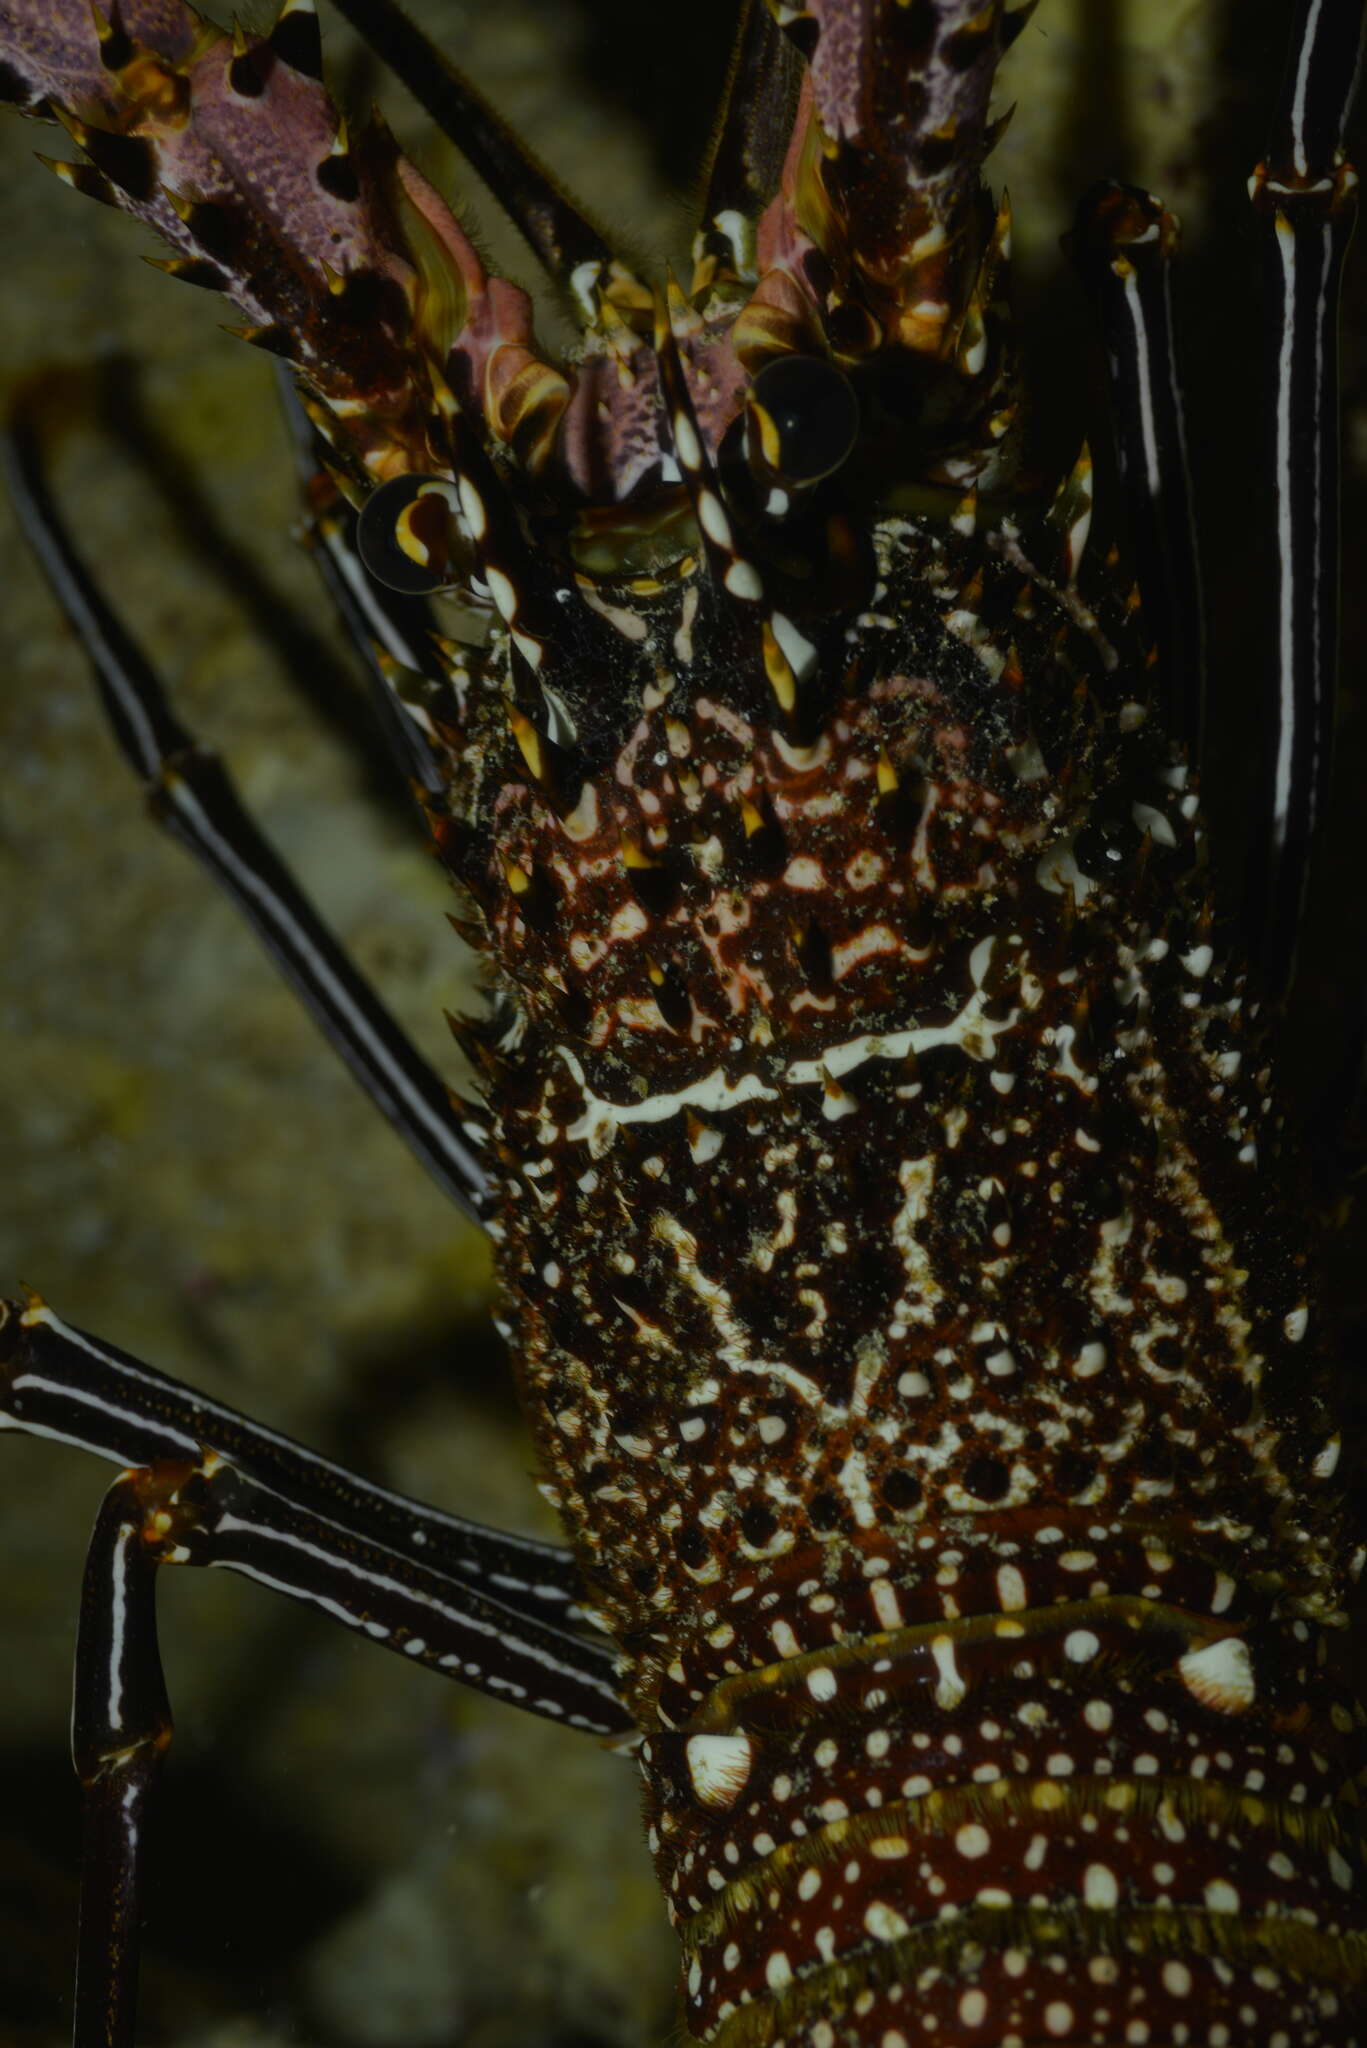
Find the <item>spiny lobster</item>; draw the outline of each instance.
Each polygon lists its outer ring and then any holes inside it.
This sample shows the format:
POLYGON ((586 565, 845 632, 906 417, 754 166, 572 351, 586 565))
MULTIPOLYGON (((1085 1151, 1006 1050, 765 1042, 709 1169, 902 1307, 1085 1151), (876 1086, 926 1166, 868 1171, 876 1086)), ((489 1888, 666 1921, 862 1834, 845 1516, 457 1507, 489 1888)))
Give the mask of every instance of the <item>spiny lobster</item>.
MULTIPOLYGON (((482 717, 431 695, 445 788, 472 777, 500 791, 473 854, 462 836, 480 803, 428 799, 439 843, 494 929, 525 1011, 470 1047, 502 1095, 503 1133, 539 1211, 585 1210, 569 1237, 598 1256, 576 1270, 546 1223, 514 1222, 510 1273, 543 1439, 602 1616, 628 1648, 660 1854, 687 1923, 691 2025, 729 2039, 892 2040, 934 2020, 941 2040, 1194 2038, 1344 2040, 1361 1939, 1335 1921, 1353 1844, 1331 1815, 1307 1826, 1288 1731, 1313 1705, 1292 1644, 1337 1598, 1336 1432, 1294 1367, 1314 1353, 1292 1233, 1243 1151, 1271 1134, 1238 1082, 1251 1063, 1236 983, 1217 959, 1184 764, 1150 733, 1148 644, 1112 562, 1085 558, 1086 466, 1033 523, 1004 516, 1010 343, 992 274, 1006 250, 973 195, 1000 10, 906 9, 886 30, 933 77, 938 54, 973 94, 955 150, 941 118, 914 140, 924 184, 951 194, 911 270, 874 261, 889 183, 858 151, 803 158, 781 189, 770 294, 749 290, 732 207, 711 206, 692 303, 655 304, 619 271, 595 304, 601 351, 651 391, 656 444, 606 386, 610 481, 640 467, 637 502, 583 538, 578 618, 525 544, 530 521, 566 540, 555 374, 518 348, 482 386, 498 442, 523 440, 520 484, 441 393, 453 351, 423 345, 440 427, 399 414, 402 460, 455 519, 398 528, 407 561, 446 547, 505 618, 508 664, 457 673, 482 717), (859 396, 859 445, 809 476, 813 419, 859 396), (741 434, 709 347, 754 378, 741 434), (576 1348, 594 1328, 619 1369, 598 1383, 576 1348), (914 479, 926 496, 868 531, 868 512, 914 479), (1281 1505, 1269 1531, 1240 1527, 1250 1486, 1281 1505), (1008 1880, 1052 1857, 1053 1888, 1016 1894, 1008 1880), (572 1182, 555 1169, 557 1144, 585 1148, 572 1182), (669 1558, 639 1509, 654 1487, 669 1558), (1168 1508, 1178 1479, 1200 1512, 1168 1508)), ((217 1495, 264 1539, 270 1447, 203 1431, 228 1464, 197 1465, 183 1547, 223 1535, 217 1495)), ((80 1380, 79 1346, 32 1312, 22 1319, 13 1414, 44 1360, 80 1380)), ((1153 557, 1149 599, 1179 720, 1181 598, 1153 557)), ((136 209, 137 164, 84 124, 78 138, 136 209)), ((803 34, 821 102, 822 60, 851 18, 813 6, 803 34)), ((371 475, 384 475, 396 444, 347 390, 371 475)), ((1325 1694, 1330 1770, 1352 1751, 1352 1712, 1325 1694)), ((149 1481, 155 1513, 181 1512, 184 1471, 149 1481)), ((203 53, 254 78, 265 44, 203 53)), ((370 1608, 372 1630, 407 1648, 417 1630, 370 1608)), ((365 479, 345 439, 332 458, 357 496, 365 479)), ((1114 237, 1115 195, 1089 221, 1114 237)))

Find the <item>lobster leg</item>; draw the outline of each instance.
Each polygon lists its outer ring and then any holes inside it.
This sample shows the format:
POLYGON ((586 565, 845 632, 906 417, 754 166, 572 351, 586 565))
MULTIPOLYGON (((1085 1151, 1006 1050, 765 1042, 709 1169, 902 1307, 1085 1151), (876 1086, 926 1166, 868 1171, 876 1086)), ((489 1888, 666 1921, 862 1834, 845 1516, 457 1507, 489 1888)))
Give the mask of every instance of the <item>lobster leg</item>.
POLYGON ((152 1468, 174 1474, 174 1484, 159 1507, 155 1529, 168 1531, 155 1548, 159 1563, 213 1566, 235 1571, 310 1605, 430 1669, 532 1713, 599 1736, 624 1736, 633 1728, 613 1680, 615 1655, 610 1647, 522 1615, 262 1484, 211 1450, 193 1459, 152 1468))
POLYGON ((206 866, 250 921, 281 971, 368 1095, 458 1207, 476 1221, 485 1191, 484 1171, 446 1088, 340 948, 313 907, 252 822, 219 760, 176 721, 154 672, 84 569, 47 491, 35 436, 19 423, 0 442, 0 453, 21 525, 93 666, 100 698, 119 748, 146 787, 155 817, 206 866))
POLYGON ((1180 387, 1177 375, 1169 276, 1180 230, 1176 219, 1150 194, 1110 181, 1094 188, 1080 203, 1069 250, 1097 307, 1108 357, 1110 401, 1129 532, 1146 613, 1157 649, 1168 729, 1198 761, 1203 737, 1205 698, 1205 625, 1180 387))
POLYGON ((614 1652, 568 1626, 573 1568, 563 1553, 448 1518, 372 1487, 287 1440, 182 1389, 145 1366, 67 1327, 42 1302, 0 1304, 0 1426, 66 1441, 125 1464, 174 1466, 184 1472, 201 1460, 216 1510, 196 1520, 192 1551, 162 1561, 208 1563, 235 1568, 315 1605, 441 1671, 539 1714, 601 1734, 623 1734, 631 1725, 613 1682, 614 1652), (527 1570, 531 1559, 550 1566, 547 1582, 527 1570))
POLYGON ((634 1725, 618 1697, 613 1650, 578 1629, 580 1581, 568 1552, 437 1512, 380 1489, 66 1325, 37 1301, 0 1303, 0 1427, 67 1442, 130 1467, 108 1492, 93 1534, 85 1575, 76 1663, 72 1742, 85 1813, 74 2048, 133 2048, 144 1815, 171 1724, 157 1652, 153 1582, 157 1563, 192 1563, 234 1570, 315 1607, 429 1668, 535 1714, 602 1736, 626 1736, 634 1725))
POLYGON ((82 1789, 83 1836, 73 2048, 134 2048, 146 1811, 173 1728, 157 1642, 155 1607, 155 1560, 146 1546, 143 1486, 147 1474, 123 1473, 105 1495, 93 1530, 84 1573, 73 1686, 72 1757, 82 1789))
POLYGON ((1249 183, 1261 235, 1269 309, 1268 372, 1274 440, 1275 550, 1277 565, 1272 779, 1259 939, 1271 993, 1283 995, 1291 981, 1311 862, 1321 822, 1330 767, 1338 638, 1338 304, 1343 261, 1355 219, 1357 175, 1343 154, 1343 134, 1357 84, 1364 10, 1348 0, 1300 0, 1268 153, 1249 183))
POLYGON ((206 1444, 258 1482, 315 1512, 341 1529, 376 1536, 384 1548, 462 1584, 517 1616, 563 1628, 579 1618, 583 1586, 568 1550, 487 1527, 392 1494, 231 1409, 185 1387, 128 1354, 68 1325, 36 1297, 27 1303, 0 1302, 0 1430, 12 1429, 66 1443, 124 1466, 193 1457, 206 1444))
POLYGON ((172 1730, 156 1638, 154 1581, 158 1565, 183 1563, 231 1569, 317 1608, 390 1648, 490 1694, 597 1735, 621 1735, 631 1727, 612 1685, 612 1653, 543 1623, 530 1622, 262 1484, 211 1450, 187 1458, 163 1459, 121 1475, 104 1499, 88 1553, 76 1658, 72 1744, 85 1810, 74 2048, 133 2048, 146 1807, 172 1730))

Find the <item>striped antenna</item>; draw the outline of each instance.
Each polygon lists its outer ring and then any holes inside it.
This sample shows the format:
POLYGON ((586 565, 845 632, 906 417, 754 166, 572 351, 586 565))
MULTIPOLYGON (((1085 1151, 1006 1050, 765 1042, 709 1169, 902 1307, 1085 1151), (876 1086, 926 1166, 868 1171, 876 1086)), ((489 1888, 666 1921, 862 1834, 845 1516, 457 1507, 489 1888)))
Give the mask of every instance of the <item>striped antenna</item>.
POLYGON ((702 437, 688 388, 673 323, 677 314, 689 310, 671 274, 667 297, 656 292, 654 345, 659 364, 664 415, 666 468, 672 457, 698 523, 705 559, 715 582, 741 616, 752 615, 759 625, 766 678, 785 722, 797 715, 801 691, 819 669, 817 650, 786 615, 772 606, 758 567, 740 548, 724 502, 716 467, 702 437))
POLYGON ((550 610, 551 596, 545 571, 524 536, 511 497, 450 389, 438 380, 435 399, 446 428, 449 453, 461 517, 475 555, 479 573, 522 661, 538 677, 547 663, 553 626, 550 610))
POLYGON ((1343 137, 1360 78, 1363 8, 1298 0, 1285 76, 1266 159, 1255 168, 1248 190, 1263 254, 1269 344, 1264 375, 1273 448, 1273 525, 1276 577, 1270 713, 1269 830, 1260 854, 1264 876, 1250 911, 1267 989, 1280 1000, 1291 986, 1312 861, 1322 836, 1334 731, 1339 639, 1339 506, 1340 488, 1338 318, 1343 262, 1357 211, 1357 173, 1344 154, 1343 137))
POLYGON ((513 680, 519 703, 513 729, 530 773, 558 800, 574 800, 583 781, 571 752, 580 737, 571 704, 573 676, 601 672, 592 651, 601 630, 568 580, 557 589, 545 554, 538 552, 525 536, 511 493, 453 393, 433 372, 435 403, 445 425, 460 517, 474 553, 478 573, 509 635, 513 680))
POLYGON ((24 533, 91 663, 101 703, 118 747, 147 792, 155 817, 211 874, 251 924, 283 975, 362 1088, 451 1200, 477 1223, 488 1191, 478 1140, 472 1138, 448 1090, 353 965, 244 808, 231 779, 211 749, 202 746, 175 718, 158 678, 85 569, 47 491, 38 443, 22 420, 0 435, 0 463, 24 533))
POLYGON ((715 465, 704 443, 688 388, 673 323, 677 314, 689 311, 671 272, 666 295, 656 291, 654 306, 654 345, 659 364, 664 413, 666 479, 672 456, 696 517, 705 557, 717 583, 743 609, 762 605, 765 595, 763 581, 755 564, 740 551, 723 499, 715 465))
POLYGON ((1199 761, 1204 719, 1205 681, 1204 616, 1171 301, 1171 271, 1179 236, 1178 220, 1146 191, 1111 181, 1095 186, 1080 202, 1074 231, 1065 244, 1098 311, 1108 357, 1112 421, 1125 499, 1127 524, 1148 625, 1160 655, 1160 676, 1170 732, 1184 742, 1193 761, 1199 761))

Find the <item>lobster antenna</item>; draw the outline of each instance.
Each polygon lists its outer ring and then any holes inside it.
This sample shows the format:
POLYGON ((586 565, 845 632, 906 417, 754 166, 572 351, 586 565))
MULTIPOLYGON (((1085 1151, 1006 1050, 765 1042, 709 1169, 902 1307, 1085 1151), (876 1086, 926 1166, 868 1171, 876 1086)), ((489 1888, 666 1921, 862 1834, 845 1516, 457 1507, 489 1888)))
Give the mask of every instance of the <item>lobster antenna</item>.
POLYGON ((481 579, 508 633, 516 702, 509 713, 514 732, 533 778, 562 797, 583 782, 575 747, 580 734, 567 697, 567 633, 592 637, 594 622, 585 620, 576 605, 574 628, 548 564, 524 535, 513 496, 453 393, 433 373, 434 397, 448 436, 448 455, 461 520, 470 540, 481 579))
POLYGON ((668 281, 668 297, 656 291, 654 341, 660 372, 667 450, 676 461, 696 519, 707 563, 717 582, 739 611, 756 617, 760 623, 765 672, 781 713, 788 720, 796 714, 800 692, 818 670, 817 650, 785 614, 772 608, 759 568, 741 550, 722 497, 719 477, 698 425, 673 326, 673 313, 688 310, 672 274, 668 281))
POLYGON ((593 326, 605 299, 620 311, 645 311, 651 302, 648 291, 613 251, 608 242, 478 90, 410 20, 394 0, 337 0, 337 8, 456 146, 521 233, 555 283, 570 297, 582 321, 593 326))
POLYGON ((1192 762, 1199 764, 1204 724, 1206 652, 1203 601, 1171 303, 1171 272, 1180 230, 1176 217, 1142 189, 1109 181, 1095 186, 1079 203, 1074 231, 1064 243, 1098 311, 1109 358, 1112 417, 1130 537, 1146 614, 1159 652, 1170 730, 1185 743, 1192 762))
POLYGON ((101 703, 116 744, 147 793, 155 818, 206 868, 252 925, 281 973, 362 1088, 450 1199, 474 1222, 480 1222, 489 1183, 478 1152, 446 1087, 356 969, 242 805, 234 784, 214 753, 178 723, 155 673, 84 567, 48 492, 36 435, 21 418, 0 429, 0 464, 23 531, 91 663, 101 703))
POLYGON ((1301 0, 1266 159, 1255 168, 1248 191, 1261 242, 1270 326, 1265 380, 1274 454, 1273 526, 1277 569, 1272 667, 1269 832, 1260 853, 1264 874, 1251 911, 1267 987, 1275 1000, 1284 999, 1292 983, 1312 861, 1322 838, 1334 732, 1339 644, 1339 520, 1338 315, 1343 265, 1357 210, 1358 175, 1344 153, 1344 134, 1360 80, 1364 20, 1359 7, 1329 9, 1301 0))
POLYGON ((764 0, 745 0, 710 149, 701 221, 694 240, 694 297, 717 281, 757 282, 754 254, 754 224, 778 186, 801 83, 802 63, 792 42, 781 31, 764 0))
POLYGON ((672 273, 668 281, 668 297, 657 289, 654 299, 654 345, 660 373, 666 464, 672 455, 697 522, 705 558, 718 584, 741 608, 752 611, 764 601, 764 584, 757 568, 741 551, 723 501, 719 477, 700 431, 673 324, 675 310, 688 312, 672 273))

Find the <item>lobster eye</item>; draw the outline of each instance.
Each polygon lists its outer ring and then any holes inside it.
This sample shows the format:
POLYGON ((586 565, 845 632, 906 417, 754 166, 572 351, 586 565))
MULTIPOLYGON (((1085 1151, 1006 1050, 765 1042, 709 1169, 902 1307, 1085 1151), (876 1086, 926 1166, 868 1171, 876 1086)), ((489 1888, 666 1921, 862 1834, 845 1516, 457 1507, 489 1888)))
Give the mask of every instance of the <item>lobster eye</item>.
POLYGON ((407 595, 430 594, 452 583, 452 523, 458 502, 454 485, 444 478, 409 474, 392 479, 377 488, 358 511, 355 545, 368 572, 384 586, 407 595))
POLYGON ((795 485, 813 484, 843 465, 854 445, 859 425, 859 405, 848 379, 834 364, 819 356, 785 355, 767 362, 754 378, 749 401, 750 416, 766 466, 779 480, 795 485))

